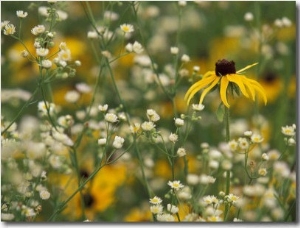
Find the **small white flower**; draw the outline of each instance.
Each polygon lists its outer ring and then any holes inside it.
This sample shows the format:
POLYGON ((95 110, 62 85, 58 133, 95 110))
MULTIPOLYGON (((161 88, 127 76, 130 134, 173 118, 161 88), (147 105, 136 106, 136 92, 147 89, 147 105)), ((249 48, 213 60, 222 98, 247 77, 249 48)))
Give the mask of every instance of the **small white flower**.
POLYGON ((229 149, 232 151, 236 151, 238 147, 238 142, 236 140, 232 140, 228 142, 229 149))
POLYGON ((161 214, 163 210, 163 206, 159 204, 158 205, 154 205, 150 206, 150 209, 151 213, 156 214, 161 214))
POLYGON ((47 190, 43 189, 45 190, 41 190, 39 193, 40 197, 42 200, 46 200, 50 198, 50 194, 47 190))
POLYGON ((52 64, 53 63, 49 60, 42 60, 42 67, 47 68, 51 68, 52 64))
POLYGON ((158 214, 157 216, 157 220, 161 222, 171 222, 175 221, 175 219, 173 215, 166 213, 161 213, 163 214, 158 214))
POLYGON ((247 21, 252 21, 254 17, 252 13, 251 12, 247 12, 244 16, 244 20, 247 21))
POLYGON ((27 50, 23 50, 21 53, 21 56, 25 58, 28 57, 29 53, 27 50))
POLYGON ((96 31, 88 31, 87 36, 88 38, 93 39, 97 39, 98 37, 98 35, 96 31))
POLYGON ((73 103, 77 102, 80 97, 80 94, 75 90, 70 90, 72 91, 68 91, 65 95, 65 97, 64 97, 67 102, 73 103))
POLYGON ((112 11, 105 11, 104 14, 104 18, 112 21, 115 21, 119 19, 119 15, 116 13, 112 11))
POLYGON ((236 218, 235 219, 234 217, 233 222, 243 222, 243 220, 236 218))
POLYGON ((27 17, 28 13, 20 10, 21 11, 16 11, 16 13, 17 17, 22 18, 23 18, 27 17))
POLYGON ((10 22, 11 21, 6 21, 8 20, 1 22, 1 30, 5 28, 5 26, 9 24, 10 22))
POLYGON ((201 174, 199 178, 199 183, 204 184, 210 184, 214 183, 216 179, 211 176, 205 174, 201 174))
POLYGON ((124 141, 125 141, 124 138, 123 138, 119 136, 115 136, 113 143, 113 148, 114 146, 117 150, 118 149, 122 148, 124 141))
POLYGON ((153 122, 149 121, 146 121, 142 123, 141 128, 145 131, 150 131, 155 128, 155 124, 153 122))
POLYGON ((163 200, 159 197, 155 196, 148 201, 152 204, 160 204, 162 201, 163 200))
POLYGON ((169 140, 174 143, 178 140, 178 135, 174 133, 171 133, 169 137, 169 140))
POLYGON ((200 67, 198 66, 194 66, 193 69, 194 72, 199 72, 200 71, 200 67))
POLYGON ((50 115, 54 115, 53 114, 55 111, 55 104, 47 102, 46 101, 46 105, 44 101, 40 101, 38 104, 38 110, 40 114, 44 116, 47 115, 47 108, 48 107, 50 114, 50 115), (45 106, 47 105, 47 107, 45 106))
POLYGON ((149 121, 156 122, 160 119, 160 117, 156 112, 155 110, 151 109, 147 109, 147 116, 149 120, 149 121))
POLYGON ((294 136, 295 134, 295 127, 293 126, 284 126, 286 127, 282 127, 282 133, 287 136, 294 136))
POLYGON ((74 62, 76 66, 81 66, 81 61, 77 60, 74 62))
POLYGON ((258 174, 261 176, 266 176, 267 172, 266 168, 261 168, 258 170, 258 174))
POLYGON ((186 150, 183 148, 178 148, 177 153, 178 156, 181 157, 185 156, 186 154, 186 150))
POLYGON ((190 185, 195 185, 199 183, 199 176, 195 174, 188 174, 187 177, 187 183, 190 185))
POLYGON ((128 43, 125 47, 126 51, 131 52, 133 51, 133 45, 130 43, 128 43))
POLYGON ((288 141, 288 145, 291 146, 295 145, 296 143, 295 139, 293 138, 289 138, 288 141))
POLYGON ((202 199, 202 201, 206 206, 212 204, 217 204, 219 201, 216 196, 212 195, 206 195, 208 196, 204 196, 202 199))
POLYGON ((37 48, 36 50, 36 54, 39 56, 44 57, 48 55, 49 51, 49 49, 45 48, 37 48))
POLYGON ((143 50, 144 50, 142 46, 139 42, 135 41, 133 44, 132 48, 134 52, 138 54, 143 52, 143 50))
POLYGON ((260 136, 262 135, 257 134, 253 134, 251 137, 251 141, 254 143, 261 143, 263 140, 264 139, 260 136))
POLYGON ((72 116, 70 115, 66 115, 64 116, 60 116, 58 119, 58 121, 59 125, 65 128, 71 127, 74 123, 74 120, 72 116))
POLYGON ((234 204, 238 201, 239 197, 231 193, 230 194, 225 196, 226 200, 230 203, 234 204))
POLYGON ((60 21, 65 20, 68 18, 68 14, 65 12, 61 10, 57 10, 56 13, 57 11, 58 18, 60 21))
POLYGON ((230 170, 232 168, 232 164, 229 160, 226 160, 222 161, 222 168, 225 170, 230 170))
POLYGON ((133 25, 129 24, 123 24, 121 25, 120 26, 121 30, 125 33, 129 33, 134 31, 134 29, 133 25))
POLYGON ((12 24, 6 24, 4 28, 4 34, 7 35, 13 35, 16 31, 16 29, 14 25, 12 24))
POLYGON ((202 104, 192 104, 192 106, 193 110, 198 111, 202 111, 203 110, 205 106, 202 104))
POLYGON ((99 139, 98 140, 98 145, 105 145, 107 141, 107 139, 105 138, 101 138, 99 139))
POLYGON ((113 113, 108 113, 105 115, 105 119, 107 122, 114 123, 118 121, 118 117, 113 113))
POLYGON ((184 54, 181 58, 181 61, 184 62, 189 62, 190 61, 190 57, 188 55, 184 54))
POLYGON ((99 105, 98 108, 101 112, 106 112, 108 108, 108 105, 106 104, 102 105, 99 105))
POLYGON ((249 143, 247 139, 246 138, 242 138, 242 137, 238 139, 238 144, 240 148, 240 149, 245 150, 247 150, 249 147, 249 143))
POLYGON ((31 29, 31 33, 34 35, 38 35, 45 32, 45 26, 43 25, 39 25, 35 26, 35 27, 31 29))
POLYGON ((178 127, 180 127, 184 125, 184 120, 180 118, 176 118, 174 119, 175 121, 175 125, 178 127))
POLYGON ((254 133, 251 131, 245 131, 244 134, 245 136, 249 136, 249 137, 254 133))
POLYGON ((179 51, 178 47, 172 47, 170 48, 171 54, 176 55, 177 55, 179 51))
POLYGON ((167 204, 167 209, 170 213, 174 214, 178 213, 179 209, 177 206, 169 204, 167 204))
POLYGON ((105 50, 101 52, 101 53, 104 57, 109 59, 110 57, 111 59, 112 55, 109 51, 105 50))
POLYGON ((279 28, 283 27, 283 24, 281 19, 277 19, 274 21, 274 25, 279 28))
POLYGON ((182 7, 186 6, 187 2, 186 4, 186 1, 184 1, 180 0, 178 3, 178 5, 182 7))
POLYGON ((135 133, 134 134, 138 132, 140 130, 141 126, 139 123, 134 123, 134 124, 130 126, 130 129, 131 133, 135 133))
POLYGON ((292 24, 291 20, 286 17, 283 17, 282 20, 282 24, 287 27, 290 27, 292 24))
POLYGON ((179 190, 183 188, 185 186, 181 184, 180 181, 175 180, 173 181, 169 181, 168 184, 171 188, 175 190, 179 190))
POLYGON ((262 159, 266 161, 270 160, 269 159, 269 156, 265 153, 262 154, 262 159))
POLYGON ((63 49, 57 54, 57 58, 61 61, 70 61, 71 59, 71 51, 69 49, 63 50, 63 49))
POLYGON ((83 93, 87 93, 91 92, 91 88, 88 84, 84 83, 79 83, 75 85, 76 88, 79 92, 83 93))

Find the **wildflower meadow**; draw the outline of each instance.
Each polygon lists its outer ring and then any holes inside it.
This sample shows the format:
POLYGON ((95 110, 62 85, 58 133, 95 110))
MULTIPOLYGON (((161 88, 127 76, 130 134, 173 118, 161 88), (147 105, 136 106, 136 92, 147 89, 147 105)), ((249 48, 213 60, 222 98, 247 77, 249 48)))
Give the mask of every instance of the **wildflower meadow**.
POLYGON ((296 41, 296 1, 85 1, 1 1, 1 221, 6 223, 17 222, 39 222, 144 223, 183 222, 188 223, 237 222, 244 223, 265 222, 296 223, 298 211, 297 198, 297 110, 296 41))

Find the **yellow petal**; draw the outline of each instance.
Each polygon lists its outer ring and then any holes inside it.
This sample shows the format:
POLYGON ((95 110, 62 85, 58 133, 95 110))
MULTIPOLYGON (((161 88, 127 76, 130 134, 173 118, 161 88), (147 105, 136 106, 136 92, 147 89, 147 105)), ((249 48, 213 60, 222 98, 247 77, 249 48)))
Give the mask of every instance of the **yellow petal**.
POLYGON ((231 74, 226 76, 228 80, 229 81, 234 83, 237 84, 244 96, 247 96, 245 97, 249 98, 248 92, 247 92, 244 84, 244 80, 242 76, 241 78, 241 75, 231 74))
POLYGON ((238 74, 254 66, 258 64, 259 63, 256 63, 249 65, 243 68, 236 72, 238 74))
POLYGON ((267 99, 264 89, 258 82, 254 80, 248 79, 251 84, 251 85, 262 97, 266 106, 267 103, 267 99))
POLYGON ((220 89, 220 95, 221 99, 225 106, 227 106, 229 108, 230 106, 227 101, 227 89, 229 82, 227 78, 228 77, 223 77, 221 78, 220 89))
POLYGON ((187 103, 188 105, 191 99, 195 94, 196 93, 203 88, 210 84, 217 76, 215 75, 211 75, 210 77, 206 77, 206 78, 200 80, 191 86, 187 92, 186 93, 184 99, 187 100, 187 103))
POLYGON ((253 88, 251 83, 247 77, 243 75, 239 75, 242 77, 243 82, 246 87, 247 90, 249 90, 251 97, 254 102, 255 99, 255 89, 253 88))
POLYGON ((221 77, 215 77, 215 79, 211 84, 211 85, 204 90, 201 95, 199 103, 202 104, 204 98, 209 91, 219 82, 220 78, 221 77))
POLYGON ((210 77, 208 76, 215 75, 215 71, 208 71, 208 72, 204 74, 203 78, 210 77))

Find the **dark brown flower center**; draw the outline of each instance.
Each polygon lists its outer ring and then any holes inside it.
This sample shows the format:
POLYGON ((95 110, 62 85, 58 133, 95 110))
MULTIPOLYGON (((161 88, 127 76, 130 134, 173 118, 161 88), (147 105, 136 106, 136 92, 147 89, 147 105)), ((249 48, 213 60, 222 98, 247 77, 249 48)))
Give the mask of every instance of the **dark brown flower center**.
POLYGON ((84 204, 87 208, 92 207, 92 206, 95 202, 95 200, 93 196, 89 194, 84 194, 83 197, 84 204))
POLYGON ((230 61, 223 59, 222 60, 218 60, 215 65, 215 74, 218 76, 224 76, 228 74, 235 74, 236 72, 235 65, 234 61, 230 61))

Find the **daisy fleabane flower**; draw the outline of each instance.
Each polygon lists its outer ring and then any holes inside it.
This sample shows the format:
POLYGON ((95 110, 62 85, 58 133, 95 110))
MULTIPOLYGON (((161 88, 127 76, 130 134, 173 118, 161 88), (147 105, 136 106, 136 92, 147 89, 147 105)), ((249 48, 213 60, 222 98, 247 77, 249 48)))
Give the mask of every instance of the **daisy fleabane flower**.
POLYGON ((250 98, 254 101, 256 97, 255 91, 260 94, 265 104, 267 103, 267 99, 266 94, 262 86, 256 81, 252 79, 247 78, 246 76, 241 74, 246 70, 256 65, 256 63, 249 65, 242 69, 236 72, 234 61, 230 61, 223 59, 217 61, 215 65, 215 71, 209 71, 204 74, 203 78, 195 83, 190 87, 186 93, 184 99, 187 101, 188 105, 190 101, 198 91, 204 89, 201 94, 199 104, 203 104, 202 103, 207 93, 212 90, 216 86, 220 86, 220 97, 223 104, 229 109, 230 106, 227 100, 228 86, 235 86, 235 88, 238 88, 245 97, 250 98))
POLYGON ((118 149, 122 148, 124 141, 125 141, 124 138, 123 138, 119 136, 115 136, 114 140, 113 145, 114 148, 118 149))
POLYGON ((163 200, 159 197, 155 196, 148 201, 152 204, 160 204, 162 201, 163 200))
POLYGON ((1 30, 5 28, 5 26, 9 24, 10 22, 11 21, 6 21, 8 20, 1 22, 1 30))
POLYGON ((282 129, 282 133, 287 136, 293 136, 295 135, 295 131, 296 127, 295 125, 291 126, 283 126, 282 129))
POLYGON ((155 110, 151 109, 147 109, 147 116, 149 120, 149 121, 156 122, 160 119, 160 117, 155 110))
POLYGON ((142 123, 141 128, 145 131, 150 131, 155 128, 155 124, 153 122, 149 121, 146 121, 142 123))
POLYGON ((34 35, 38 35, 44 33, 45 31, 45 26, 43 25, 39 25, 35 26, 35 27, 31 29, 31 33, 34 35))
POLYGON ((4 32, 3 30, 5 36, 6 35, 13 35, 16 31, 16 29, 14 25, 13 24, 9 24, 9 22, 7 22, 7 23, 4 27, 4 32))
POLYGON ((129 33, 134 31, 134 29, 133 25, 129 24, 123 24, 121 25, 120 26, 121 30, 125 33, 129 33))
POLYGON ((118 121, 118 117, 113 113, 108 113, 105 115, 105 119, 107 122, 114 123, 118 121))
POLYGON ((16 11, 16 13, 17 17, 22 18, 23 18, 27 17, 28 13, 20 10, 16 11))
POLYGON ((178 135, 174 133, 171 133, 169 137, 169 140, 174 143, 178 140, 178 135))
POLYGON ((202 111, 203 110, 205 106, 202 104, 192 104, 192 109, 195 111, 202 111))
POLYGON ((50 49, 44 48, 38 48, 36 49, 36 53, 38 56, 45 57, 47 54, 48 56, 49 50, 50 49))
POLYGON ((161 214, 163 211, 163 206, 159 204, 155 205, 150 206, 150 209, 151 213, 156 214, 161 214))
POLYGON ((185 186, 181 184, 180 181, 175 180, 173 181, 169 181, 168 184, 171 188, 175 190, 179 190, 183 188, 185 186))

